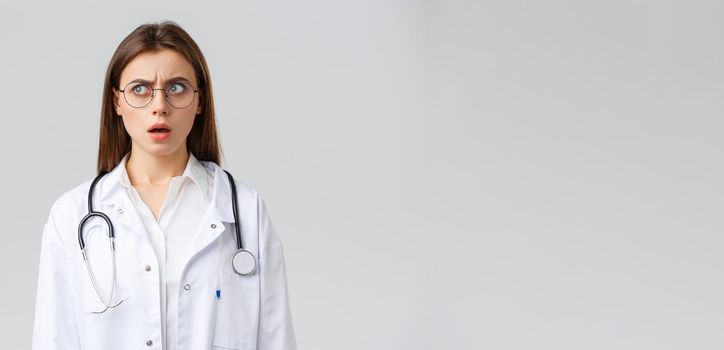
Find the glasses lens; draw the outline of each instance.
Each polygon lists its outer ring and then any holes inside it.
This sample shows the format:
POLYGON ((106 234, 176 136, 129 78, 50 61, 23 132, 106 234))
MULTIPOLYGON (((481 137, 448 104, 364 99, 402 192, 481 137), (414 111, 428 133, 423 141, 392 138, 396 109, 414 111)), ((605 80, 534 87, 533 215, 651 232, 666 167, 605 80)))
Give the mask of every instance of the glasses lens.
POLYGON ((171 105, 177 108, 184 108, 188 106, 192 103, 194 96, 194 91, 192 87, 188 84, 183 82, 176 82, 171 84, 165 89, 168 101, 171 105))
POLYGON ((124 89, 124 96, 128 104, 132 106, 137 108, 142 107, 149 103, 153 95, 152 87, 144 83, 136 82, 132 82, 127 85, 124 89))

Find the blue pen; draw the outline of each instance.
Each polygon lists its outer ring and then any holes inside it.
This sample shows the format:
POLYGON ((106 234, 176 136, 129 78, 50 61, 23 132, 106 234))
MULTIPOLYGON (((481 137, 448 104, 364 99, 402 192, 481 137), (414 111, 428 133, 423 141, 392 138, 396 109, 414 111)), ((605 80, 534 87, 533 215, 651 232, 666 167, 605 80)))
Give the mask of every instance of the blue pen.
POLYGON ((216 299, 220 299, 221 295, 221 290, 217 289, 216 292, 216 299))

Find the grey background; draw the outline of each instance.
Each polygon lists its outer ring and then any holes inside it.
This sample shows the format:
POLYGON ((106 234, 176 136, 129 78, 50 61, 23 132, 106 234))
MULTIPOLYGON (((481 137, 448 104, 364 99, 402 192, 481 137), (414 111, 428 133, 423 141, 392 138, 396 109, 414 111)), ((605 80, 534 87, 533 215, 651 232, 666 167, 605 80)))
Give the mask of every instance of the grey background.
POLYGON ((722 181, 723 2, 709 1, 502 1, 408 0, 311 1, 243 1, 221 4, 184 1, 0 3, 2 150, 1 249, 0 328, 5 349, 26 349, 30 344, 41 232, 52 202, 63 192, 94 176, 103 73, 118 42, 139 24, 162 19, 176 20, 197 40, 210 64, 226 168, 264 195, 285 246, 293 315, 300 349, 721 349, 724 344, 722 181))

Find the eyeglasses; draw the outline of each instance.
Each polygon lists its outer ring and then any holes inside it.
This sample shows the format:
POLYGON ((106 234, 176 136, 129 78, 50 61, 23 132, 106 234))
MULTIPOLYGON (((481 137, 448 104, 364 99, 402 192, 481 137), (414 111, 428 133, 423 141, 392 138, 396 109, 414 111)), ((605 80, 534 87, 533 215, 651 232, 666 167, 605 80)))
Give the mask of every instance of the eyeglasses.
POLYGON ((181 109, 188 107, 193 101, 195 95, 200 89, 195 89, 189 84, 185 82, 173 82, 164 89, 154 89, 149 84, 141 82, 131 82, 126 85, 123 90, 119 90, 123 95, 126 102, 131 106, 135 108, 141 108, 150 104, 154 97, 156 90, 162 90, 169 104, 176 108, 181 109))

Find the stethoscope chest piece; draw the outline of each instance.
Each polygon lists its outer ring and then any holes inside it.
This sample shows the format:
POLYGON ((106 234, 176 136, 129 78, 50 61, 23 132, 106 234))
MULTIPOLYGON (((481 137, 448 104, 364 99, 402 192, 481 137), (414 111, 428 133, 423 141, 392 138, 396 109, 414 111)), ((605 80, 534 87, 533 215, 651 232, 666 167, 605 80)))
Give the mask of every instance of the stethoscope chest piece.
POLYGON ((251 275, 256 269, 256 260, 251 252, 244 249, 239 249, 235 251, 232 257, 232 264, 235 272, 243 276, 251 275))

